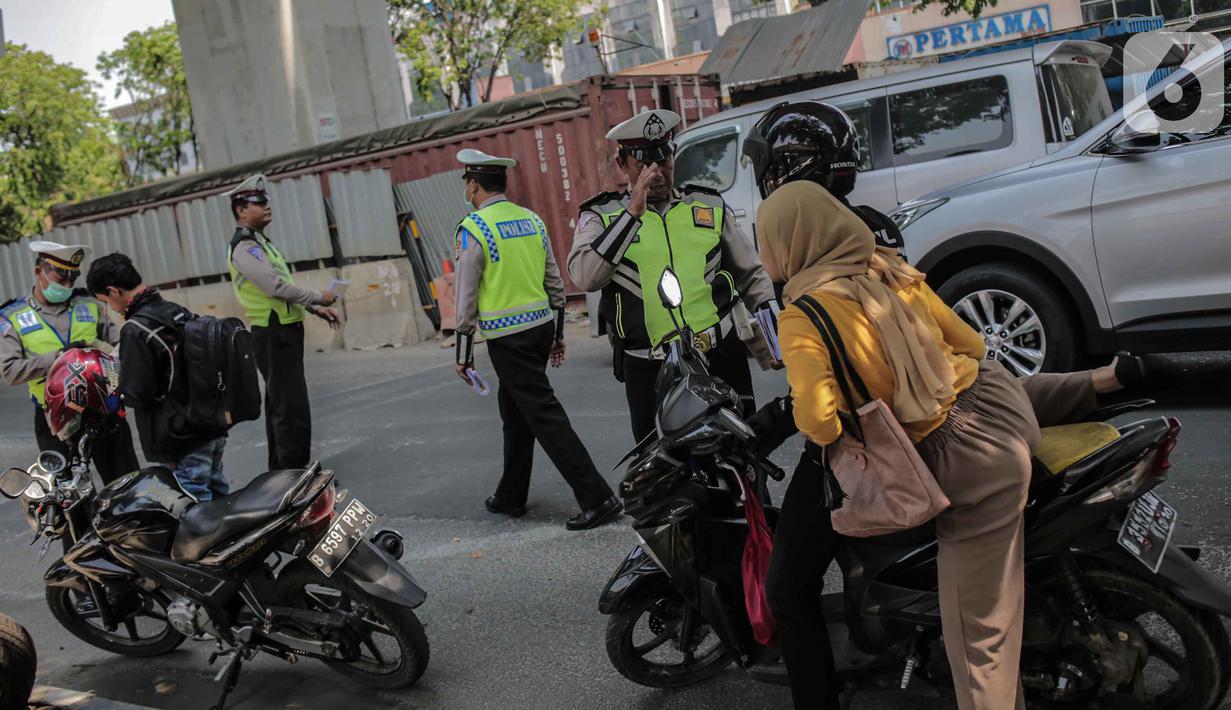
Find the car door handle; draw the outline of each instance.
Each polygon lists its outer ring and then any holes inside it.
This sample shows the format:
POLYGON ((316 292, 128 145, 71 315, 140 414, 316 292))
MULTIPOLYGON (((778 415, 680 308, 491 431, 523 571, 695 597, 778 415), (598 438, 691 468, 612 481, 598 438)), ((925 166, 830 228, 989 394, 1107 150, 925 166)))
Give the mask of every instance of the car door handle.
POLYGON ((746 216, 747 212, 745 209, 736 209, 731 213, 738 218, 742 218, 746 216))

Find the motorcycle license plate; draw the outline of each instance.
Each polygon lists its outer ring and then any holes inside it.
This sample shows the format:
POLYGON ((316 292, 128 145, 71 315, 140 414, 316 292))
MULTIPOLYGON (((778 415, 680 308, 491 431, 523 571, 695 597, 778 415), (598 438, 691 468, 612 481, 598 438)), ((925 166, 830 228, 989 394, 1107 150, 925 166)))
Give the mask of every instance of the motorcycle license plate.
POLYGON ((308 560, 329 578, 345 561, 354 548, 363 540, 365 535, 376 519, 376 515, 356 499, 352 499, 341 514, 336 517, 326 533, 308 555, 308 560))
POLYGON ((1177 511, 1152 492, 1148 492, 1133 504, 1129 510, 1118 537, 1118 543, 1132 555, 1153 572, 1157 573, 1175 528, 1177 515, 1177 511))

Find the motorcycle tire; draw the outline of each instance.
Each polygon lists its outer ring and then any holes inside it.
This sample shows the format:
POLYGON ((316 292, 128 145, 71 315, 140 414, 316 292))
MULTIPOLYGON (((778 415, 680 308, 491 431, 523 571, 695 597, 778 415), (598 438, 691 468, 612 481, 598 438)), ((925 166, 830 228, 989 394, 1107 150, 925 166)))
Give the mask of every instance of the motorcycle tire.
POLYGON ((277 595, 282 604, 296 608, 318 611, 328 611, 306 604, 308 586, 329 588, 337 591, 366 608, 388 631, 387 635, 396 640, 402 654, 396 667, 378 672, 358 667, 352 662, 337 660, 322 660, 338 673, 372 688, 385 689, 402 689, 414 685, 425 671, 430 660, 430 646, 422 625, 413 610, 375 598, 360 589, 342 575, 326 577, 307 561, 301 559, 290 562, 278 575, 276 582, 277 595))
POLYGON ((9 617, 0 614, 0 710, 26 710, 29 697, 34 686, 37 663, 37 654, 32 640, 25 628, 9 617))
MULTIPOLYGON (((1112 568, 1086 569, 1081 574, 1082 586, 1090 593, 1103 616, 1118 620, 1113 605, 1107 605, 1108 595, 1133 602, 1134 618, 1151 615, 1158 617, 1169 625, 1182 645, 1183 656, 1181 664, 1188 678, 1180 695, 1150 706, 1159 710, 1213 710, 1219 706, 1225 683, 1225 656, 1220 656, 1220 650, 1226 647, 1226 632, 1221 623, 1209 624, 1207 614, 1184 603, 1168 591, 1131 574, 1112 568)), ((1048 704, 1038 704, 1031 702, 1030 707, 1054 707, 1048 704)))
POLYGON ((162 614, 166 628, 158 635, 150 638, 133 640, 120 635, 121 631, 126 632, 127 628, 121 625, 114 634, 94 625, 79 615, 78 604, 73 597, 74 590, 67 587, 45 587, 46 602, 53 615, 61 625, 74 636, 97 648, 123 656, 141 658, 160 656, 170 652, 179 647, 186 638, 177 631, 165 619, 165 605, 162 614))
POLYGON ((627 679, 642 686, 654 688, 679 688, 697 684, 718 675, 735 660, 734 654, 722 642, 691 665, 681 666, 652 663, 636 651, 634 636, 639 620, 657 604, 664 601, 683 601, 676 598, 660 598, 647 599, 629 609, 617 612, 610 617, 606 633, 606 646, 609 659, 617 671, 627 679))

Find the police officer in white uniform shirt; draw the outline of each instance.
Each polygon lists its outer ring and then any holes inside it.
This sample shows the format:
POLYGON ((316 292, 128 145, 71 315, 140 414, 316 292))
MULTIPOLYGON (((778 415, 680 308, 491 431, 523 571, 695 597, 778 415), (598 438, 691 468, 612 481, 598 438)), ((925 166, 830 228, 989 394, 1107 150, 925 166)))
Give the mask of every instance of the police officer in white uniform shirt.
POLYGON ((616 378, 625 385, 634 438, 639 441, 654 431, 656 378, 664 355, 663 343, 675 328, 657 296, 657 285, 665 266, 671 266, 683 286, 684 302, 679 314, 696 335, 696 342, 709 361, 710 373, 723 379, 743 397, 746 411, 751 412, 753 392, 746 350, 736 332, 730 311, 741 298, 752 313, 762 309, 777 313, 774 290, 750 239, 743 233, 718 191, 695 185, 673 188, 674 146, 672 140, 681 116, 671 111, 655 110, 642 112, 612 129, 606 136, 619 144, 617 163, 629 179, 626 191, 601 193, 583 203, 567 265, 573 282, 587 291, 602 290, 601 310, 613 342, 613 367, 616 378))
POLYGON ((581 512, 566 522, 569 530, 590 529, 615 517, 623 507, 597 469, 555 395, 546 371, 547 365, 560 366, 566 357, 563 332, 565 299, 564 285, 543 220, 535 213, 506 199, 508 171, 518 163, 512 158, 492 156, 475 149, 463 149, 456 157, 465 167, 463 177, 466 200, 474 210, 457 226, 456 300, 457 338, 456 366, 459 377, 472 385, 473 345, 476 330, 483 335, 499 383, 497 392, 503 433, 503 471, 495 492, 484 504, 491 513, 520 517, 525 513, 533 464, 534 447, 537 440, 572 489, 581 512))
MULTIPOLYGON (((40 450, 58 451, 71 460, 74 453, 67 444, 52 434, 44 412, 45 378, 59 355, 72 347, 114 346, 118 341, 120 329, 111 323, 104 306, 81 289, 73 288, 80 276, 82 264, 89 254, 89 247, 37 240, 29 243, 34 259, 35 286, 27 296, 14 298, 0 305, 0 375, 8 385, 27 387, 34 409, 34 433, 40 450)), ((91 451, 96 470, 105 483, 139 467, 126 420, 117 419, 95 439, 91 451)))

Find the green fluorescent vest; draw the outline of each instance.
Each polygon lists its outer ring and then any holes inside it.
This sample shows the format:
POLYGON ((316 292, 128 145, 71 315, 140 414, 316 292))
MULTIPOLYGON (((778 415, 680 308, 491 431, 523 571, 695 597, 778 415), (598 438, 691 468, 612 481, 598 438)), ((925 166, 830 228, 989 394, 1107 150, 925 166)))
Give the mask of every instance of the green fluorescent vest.
MULTIPOLYGON (((630 307, 643 308, 646 334, 650 345, 659 345, 675 328, 670 315, 660 302, 657 289, 662 272, 669 264, 675 270, 683 289, 682 324, 686 324, 696 333, 716 325, 720 319, 712 282, 714 278, 724 279, 732 286, 726 293, 734 292, 730 275, 720 271, 708 277, 706 265, 720 252, 720 243, 723 226, 723 208, 707 202, 686 197, 661 216, 652 209, 646 209, 634 241, 625 252, 622 261, 631 263, 636 269, 640 287, 640 305, 625 303, 622 293, 616 292, 616 332, 622 339, 629 336, 624 332, 625 310, 630 307)), ((616 203, 610 203, 616 210, 607 212, 608 207, 597 208, 606 227, 625 210, 616 203)))
MULTIPOLYGON (((24 348, 30 354, 39 355, 58 351, 69 343, 78 341, 91 342, 98 340, 98 325, 101 314, 99 304, 91 299, 74 298, 70 304, 70 330, 65 341, 61 339, 62 333, 57 333, 36 311, 23 301, 15 304, 5 311, 4 316, 19 334, 24 348)), ((41 407, 44 403, 45 381, 45 377, 27 382, 27 386, 33 400, 41 407)))
MULTIPOLYGON (((306 311, 304 305, 287 303, 268 296, 254 284, 240 274, 233 263, 233 248, 229 248, 227 256, 229 270, 236 297, 244 309, 250 326, 268 327, 271 313, 276 312, 281 325, 303 322, 306 311)), ((254 233, 255 242, 263 251, 266 257, 279 275, 290 284, 295 283, 285 259, 277 248, 259 233, 254 233)), ((245 249, 251 248, 243 243, 251 240, 244 240, 239 243, 245 249)))
POLYGON ((460 224, 472 237, 478 239, 485 250, 488 258, 479 287, 478 300, 479 331, 488 339, 527 329, 553 319, 544 283, 548 239, 545 225, 535 213, 508 201, 500 201, 469 214, 460 224))

